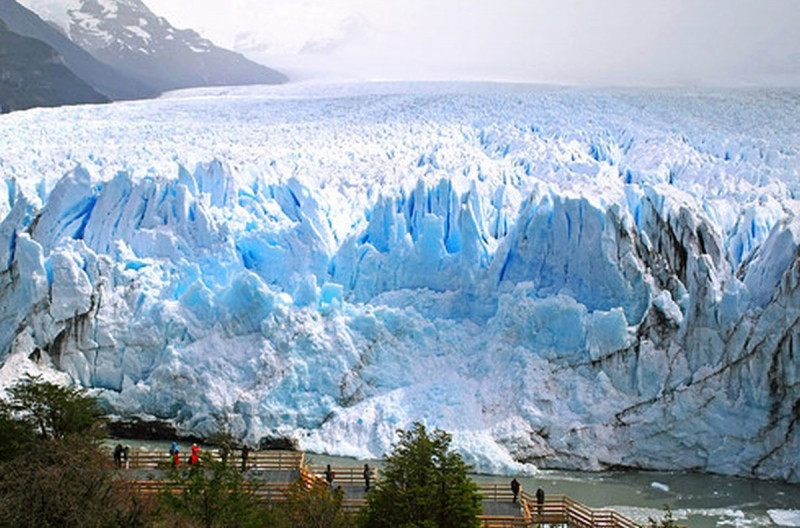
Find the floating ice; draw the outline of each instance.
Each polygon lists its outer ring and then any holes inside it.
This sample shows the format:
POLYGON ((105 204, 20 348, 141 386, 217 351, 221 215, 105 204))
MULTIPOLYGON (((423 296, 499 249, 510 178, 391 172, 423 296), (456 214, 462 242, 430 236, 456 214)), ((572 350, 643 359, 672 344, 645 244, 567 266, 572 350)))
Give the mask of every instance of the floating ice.
POLYGON ((660 491, 665 492, 670 492, 670 488, 668 485, 655 481, 651 483, 651 487, 660 491))
POLYGON ((796 527, 800 526, 800 510, 778 509, 770 509, 768 512, 769 517, 777 526, 796 527))

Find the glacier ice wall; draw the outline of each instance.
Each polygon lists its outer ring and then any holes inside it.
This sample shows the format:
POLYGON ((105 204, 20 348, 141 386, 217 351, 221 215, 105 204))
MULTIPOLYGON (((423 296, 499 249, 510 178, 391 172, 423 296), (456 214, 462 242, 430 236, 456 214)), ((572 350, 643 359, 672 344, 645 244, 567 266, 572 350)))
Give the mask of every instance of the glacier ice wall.
POLYGON ((403 84, 299 85, 285 87, 189 91, 146 102, 32 111, 0 116, 0 172, 6 185, 0 193, 0 360, 27 357, 31 368, 54 368, 98 392, 114 414, 171 419, 184 433, 207 434, 222 414, 240 439, 287 435, 308 449, 366 457, 379 456, 392 444, 395 430, 417 420, 449 430, 469 461, 486 471, 539 467, 688 469, 800 482, 800 147, 800 94, 793 92, 592 91, 497 85, 403 84))

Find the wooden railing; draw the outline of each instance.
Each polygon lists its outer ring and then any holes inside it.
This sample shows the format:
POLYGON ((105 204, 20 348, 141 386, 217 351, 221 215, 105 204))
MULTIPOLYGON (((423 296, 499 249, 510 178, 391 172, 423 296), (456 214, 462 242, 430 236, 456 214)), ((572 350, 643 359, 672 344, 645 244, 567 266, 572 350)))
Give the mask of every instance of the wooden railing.
POLYGON ((529 527, 533 526, 530 521, 527 520, 522 517, 514 516, 478 516, 481 523, 481 528, 510 528, 529 527))
MULTIPOLYGON (((151 495, 163 492, 175 494, 180 494, 189 489, 190 485, 159 480, 137 480, 133 481, 125 481, 125 485, 134 491, 143 495, 151 495)), ((289 490, 289 484, 285 483, 259 482, 243 482, 243 489, 264 500, 271 502, 280 502, 286 499, 289 490)))
MULTIPOLYGON (((482 528, 508 528, 530 526, 531 521, 528 509, 526 505, 526 497, 524 493, 520 493, 517 500, 520 510, 520 515, 479 515, 482 528)), ((513 494, 510 488, 507 484, 497 484, 481 483, 479 486, 479 492, 485 501, 513 503, 513 494)))
MULTIPOLYGON (((330 466, 335 475, 334 480, 334 485, 351 486, 365 486, 365 481, 363 473, 364 469, 363 466, 330 466)), ((317 465, 306 466, 311 474, 324 480, 327 466, 317 465)), ((375 484, 378 474, 376 468, 370 466, 371 478, 371 483, 375 484)))
MULTIPOLYGON (((243 483, 244 489, 269 502, 278 503, 285 501, 292 483, 287 482, 247 481, 243 483)), ((179 494, 189 489, 189 485, 161 480, 127 480, 123 483, 134 491, 144 495, 152 495, 164 492, 179 494)), ((328 485, 325 480, 309 472, 305 465, 300 470, 300 478, 306 487, 315 487, 328 489, 328 485)), ((353 498, 343 497, 342 506, 345 512, 354 513, 366 506, 366 500, 362 498, 353 498)))
POLYGON ((594 509, 584 505, 565 495, 548 496, 542 504, 538 504, 535 497, 523 491, 522 496, 530 517, 530 522, 538 524, 557 524, 569 526, 575 528, 641 528, 640 524, 617 512, 607 509, 594 509))
MULTIPOLYGON (((642 528, 639 524, 616 512, 605 509, 593 509, 583 505, 567 496, 560 495, 547 498, 541 506, 541 510, 533 497, 523 491, 519 497, 521 513, 519 516, 504 515, 480 515, 481 528, 517 528, 544 525, 560 525, 575 528, 642 528)), ((290 483, 257 482, 247 482, 244 487, 257 496, 270 502, 283 502, 288 494, 290 483)), ((188 489, 187 485, 155 480, 126 481, 134 491, 147 495, 163 492, 180 493, 188 489)), ((484 500, 499 501, 512 501, 512 494, 493 486, 481 485, 480 489, 484 500)), ((366 505, 366 500, 358 498, 346 498, 342 504, 345 511, 352 513, 358 511, 366 505)), ((310 485, 327 486, 317 478, 311 476, 310 485)))
MULTIPOLYGON (((640 524, 610 509, 592 509, 565 495, 548 495, 542 504, 537 503, 535 496, 521 489, 518 499, 521 515, 483 515, 479 517, 482 528, 512 528, 545 525, 561 525, 573 528, 641 528, 640 524)), ((248 454, 247 469, 272 470, 297 470, 301 479, 306 486, 328 487, 324 477, 326 466, 306 466, 304 453, 291 451, 255 451, 248 454)), ((246 482, 245 484, 254 494, 266 500, 279 502, 285 499, 291 482, 246 482)), ((168 453, 160 453, 148 451, 134 451, 129 454, 130 468, 165 468, 171 466, 171 459, 168 453)), ((126 482, 133 489, 143 494, 154 494, 164 489, 177 494, 184 490, 185 486, 158 480, 130 480, 126 482)), ((364 486, 363 467, 355 466, 332 466, 335 475, 334 484, 344 486, 364 486)), ((513 496, 508 484, 479 484, 479 492, 485 501, 512 502, 513 496)), ((366 499, 344 497, 343 508, 349 512, 354 512, 366 506, 366 499)), ((229 454, 229 461, 235 465, 241 464, 241 452, 237 451, 229 454)), ((372 468, 373 482, 377 480, 377 470, 372 468)), ((219 460, 219 452, 211 454, 219 460)))
MULTIPOLYGON (((639 524, 625 516, 608 509, 592 509, 565 495, 554 495, 546 497, 541 505, 537 504, 536 497, 522 489, 519 495, 518 500, 521 512, 519 516, 499 515, 485 515, 479 516, 483 528, 507 528, 538 525, 562 525, 574 528, 641 528, 639 524)), ((484 500, 499 502, 513 502, 513 495, 509 486, 496 484, 481 484, 478 489, 484 500)))
MULTIPOLYGON (((305 464, 305 456, 304 452, 288 451, 251 451, 247 458, 246 468, 262 470, 299 470, 305 464)), ((139 451, 131 451, 129 455, 128 466, 133 469, 152 468, 169 468, 172 464, 172 458, 167 452, 139 451)), ((241 451, 237 450, 228 454, 228 461, 237 468, 241 463, 241 451)), ((215 450, 210 453, 215 460, 221 460, 220 451, 215 450)), ((187 464, 187 454, 181 452, 181 465, 187 464)))
POLYGON ((478 489, 484 500, 488 500, 498 502, 513 502, 513 494, 509 485, 506 484, 478 483, 478 489))

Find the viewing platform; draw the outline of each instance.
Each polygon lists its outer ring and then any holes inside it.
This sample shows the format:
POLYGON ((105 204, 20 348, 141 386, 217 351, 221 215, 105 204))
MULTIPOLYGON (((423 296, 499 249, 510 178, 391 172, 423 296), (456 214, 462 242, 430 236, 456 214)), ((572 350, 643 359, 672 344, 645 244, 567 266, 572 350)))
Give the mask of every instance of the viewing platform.
MULTIPOLYGON (((549 495, 539 504, 534 495, 521 488, 516 502, 508 485, 481 483, 478 488, 482 498, 483 514, 479 516, 482 528, 509 528, 543 526, 562 526, 578 528, 640 528, 642 525, 613 510, 591 508, 565 495, 549 495)), ((246 483, 256 495, 272 502, 284 501, 291 485, 300 478, 308 486, 330 487, 324 477, 326 466, 306 464, 305 453, 297 451, 250 451, 244 461, 240 450, 234 450, 228 456, 228 461, 233 467, 242 469, 246 483)), ((183 489, 165 479, 173 461, 169 454, 143 451, 130 451, 127 461, 123 460, 119 476, 135 490, 144 494, 156 493, 167 490, 178 492, 183 489)), ((344 510, 354 512, 366 505, 366 485, 363 473, 363 465, 338 465, 330 467, 334 474, 333 488, 342 490, 344 510)), ((372 467, 371 485, 379 481, 379 473, 372 467)), ((220 452, 215 451, 210 454, 214 459, 221 460, 220 452)), ((186 456, 181 456, 180 467, 187 467, 186 456)))

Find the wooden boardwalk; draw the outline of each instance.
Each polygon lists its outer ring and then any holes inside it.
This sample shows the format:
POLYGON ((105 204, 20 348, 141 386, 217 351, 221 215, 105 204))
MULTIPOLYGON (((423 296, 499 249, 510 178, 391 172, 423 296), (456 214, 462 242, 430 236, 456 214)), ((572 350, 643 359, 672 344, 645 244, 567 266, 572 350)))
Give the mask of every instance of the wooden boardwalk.
MULTIPOLYGON (((483 528, 507 528, 553 526, 561 526, 575 528, 641 528, 640 524, 612 510, 590 508, 565 495, 548 495, 542 504, 537 504, 535 496, 524 490, 520 491, 518 501, 514 502, 510 486, 497 484, 479 484, 479 491, 482 496, 483 514, 479 517, 483 528)), ((305 453, 292 451, 255 451, 248 454, 244 470, 245 478, 253 493, 272 502, 279 502, 285 499, 289 486, 300 477, 307 486, 329 487, 324 478, 325 466, 305 464, 305 453)), ((157 493, 162 490, 181 491, 180 487, 166 481, 166 472, 171 466, 171 460, 168 454, 145 451, 132 451, 126 464, 128 469, 120 471, 119 477, 124 480, 134 489, 143 494, 157 493)), ((343 506, 348 511, 355 511, 366 505, 363 466, 331 466, 335 474, 334 487, 341 488, 344 497, 343 506)), ((242 463, 241 452, 235 451, 230 454, 228 460, 235 467, 240 467, 242 463)), ((379 476, 373 467, 372 482, 378 481, 379 476)), ((216 459, 220 458, 218 453, 211 453, 216 459)))

